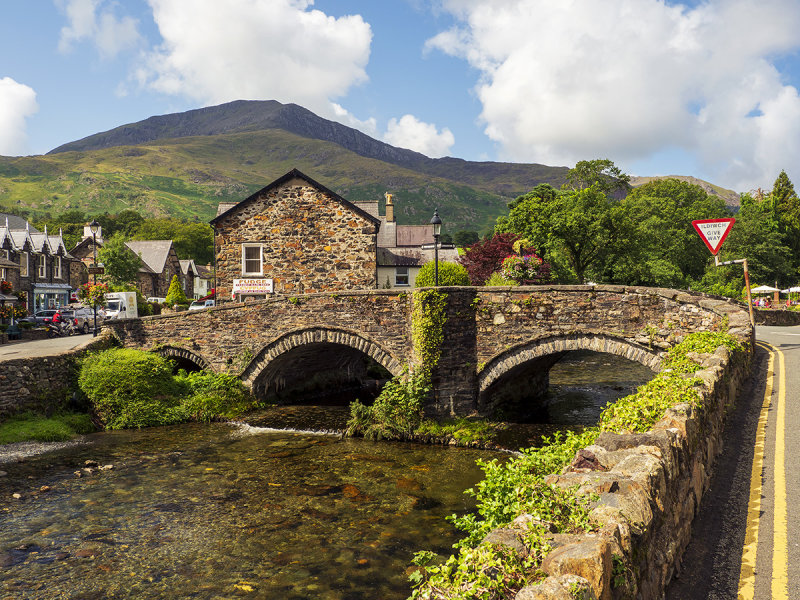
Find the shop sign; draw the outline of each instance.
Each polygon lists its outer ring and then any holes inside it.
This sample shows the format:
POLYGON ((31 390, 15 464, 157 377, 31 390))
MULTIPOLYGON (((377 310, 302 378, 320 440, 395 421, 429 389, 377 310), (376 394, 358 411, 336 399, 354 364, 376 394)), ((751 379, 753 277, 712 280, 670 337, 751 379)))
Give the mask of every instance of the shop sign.
POLYGON ((261 295, 273 293, 273 279, 234 279, 232 293, 239 295, 261 295))

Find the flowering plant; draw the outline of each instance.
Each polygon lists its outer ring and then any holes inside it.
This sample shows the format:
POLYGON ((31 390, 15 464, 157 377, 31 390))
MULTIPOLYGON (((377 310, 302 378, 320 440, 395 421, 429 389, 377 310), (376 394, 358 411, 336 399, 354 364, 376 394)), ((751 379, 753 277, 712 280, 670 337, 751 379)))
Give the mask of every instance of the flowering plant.
POLYGON ((92 306, 101 306, 105 304, 105 295, 111 291, 106 283, 100 283, 94 284, 88 283, 81 286, 78 290, 78 297, 85 305, 92 306))
POLYGON ((4 294, 10 294, 12 291, 13 287, 12 285, 9 281, 5 280, 0 280, 0 292, 4 294))
POLYGON ((0 308, 0 319, 10 319, 11 317, 20 318, 27 316, 27 310, 23 307, 16 307, 12 305, 2 305, 0 308))
POLYGON ((550 265, 535 253, 522 255, 511 255, 505 258, 502 263, 502 274, 505 278, 514 280, 523 285, 527 285, 544 282, 549 279, 550 271, 550 265))

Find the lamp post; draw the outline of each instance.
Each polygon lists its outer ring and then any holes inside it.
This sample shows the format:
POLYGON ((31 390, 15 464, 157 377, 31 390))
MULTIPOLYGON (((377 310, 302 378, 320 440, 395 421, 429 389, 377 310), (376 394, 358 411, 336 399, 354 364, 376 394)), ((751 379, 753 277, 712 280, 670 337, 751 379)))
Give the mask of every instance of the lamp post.
MULTIPOLYGON (((93 266, 96 270, 97 264, 97 258, 96 235, 100 225, 94 218, 89 225, 89 227, 92 234, 93 244, 93 266)), ((93 336, 96 337, 98 333, 97 328, 97 308, 96 299, 93 299, 94 325, 93 336)), ((96 271, 93 274, 93 285, 96 286, 96 271)))
POLYGON ((436 208, 433 216, 430 222, 433 228, 435 259, 435 285, 437 288, 439 284, 438 271, 438 243, 441 232, 442 221, 438 214, 438 208, 436 208))

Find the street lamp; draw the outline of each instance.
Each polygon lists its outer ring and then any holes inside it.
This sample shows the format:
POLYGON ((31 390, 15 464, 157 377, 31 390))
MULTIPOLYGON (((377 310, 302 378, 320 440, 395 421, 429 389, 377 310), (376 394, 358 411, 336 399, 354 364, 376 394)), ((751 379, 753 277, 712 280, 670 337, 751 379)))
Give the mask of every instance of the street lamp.
POLYGON ((430 222, 433 228, 435 259, 435 285, 437 288, 439 284, 438 271, 438 243, 441 232, 442 221, 438 214, 438 208, 436 208, 433 216, 430 222))
MULTIPOLYGON (((93 276, 93 285, 96 286, 97 249, 96 244, 96 235, 99 229, 100 225, 94 218, 89 225, 89 228, 92 234, 93 244, 93 265, 94 269, 93 276)), ((94 325, 94 329, 93 334, 95 338, 98 335, 97 326, 97 308, 96 299, 93 299, 94 325)))

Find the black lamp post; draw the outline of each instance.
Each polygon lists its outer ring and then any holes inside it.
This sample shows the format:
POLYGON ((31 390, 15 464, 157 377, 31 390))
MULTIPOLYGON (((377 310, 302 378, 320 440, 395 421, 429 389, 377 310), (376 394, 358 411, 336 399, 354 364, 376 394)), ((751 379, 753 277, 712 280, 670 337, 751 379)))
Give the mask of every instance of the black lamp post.
POLYGON ((430 222, 433 228, 435 259, 435 285, 437 288, 439 284, 438 271, 438 249, 439 237, 441 233, 442 220, 440 218, 438 214, 438 208, 436 208, 433 216, 430 222))
MULTIPOLYGON (((96 270, 97 264, 96 232, 99 230, 100 224, 95 219, 88 225, 92 234, 93 244, 93 266, 96 270)), ((96 337, 98 333, 97 328, 97 310, 96 299, 93 299, 94 327, 93 335, 96 337)), ((96 286, 96 272, 93 272, 93 285, 96 286)))

